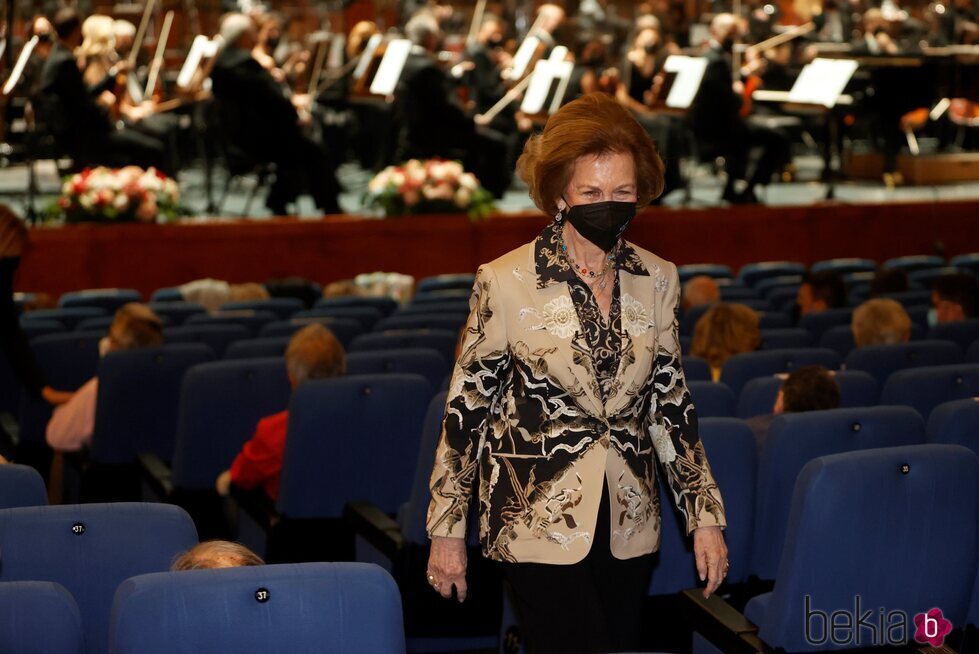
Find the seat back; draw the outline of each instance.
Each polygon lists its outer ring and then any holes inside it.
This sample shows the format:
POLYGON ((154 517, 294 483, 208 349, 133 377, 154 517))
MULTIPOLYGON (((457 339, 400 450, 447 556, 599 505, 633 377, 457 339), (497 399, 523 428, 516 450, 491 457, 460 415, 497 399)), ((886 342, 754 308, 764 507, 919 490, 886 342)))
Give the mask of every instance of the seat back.
POLYGON ((248 339, 234 342, 230 344, 225 353, 223 359, 228 360, 283 357, 290 341, 290 336, 279 337, 248 339))
POLYGON ((786 261, 769 261, 747 264, 741 267, 738 274, 738 279, 745 285, 750 287, 755 285, 759 281, 766 278, 787 275, 804 275, 807 269, 801 263, 786 261))
POLYGON ((349 501, 369 501, 392 515, 409 497, 414 470, 404 462, 417 460, 422 423, 433 389, 422 376, 402 374, 355 376, 309 381, 297 388, 290 403, 290 414, 278 504, 279 512, 290 518, 336 518, 341 516, 344 504, 349 501))
POLYGON ((774 329, 761 331, 761 342, 760 349, 769 350, 778 349, 804 348, 814 346, 814 340, 813 336, 809 331, 799 328, 789 328, 787 329, 774 329))
POLYGON ((756 519, 751 570, 761 579, 775 579, 785 537, 792 491, 799 472, 810 460, 822 456, 859 450, 925 443, 924 421, 914 411, 904 407, 868 407, 781 415, 772 422, 759 456, 756 519))
POLYGON ((377 322, 385 317, 380 309, 370 306, 348 306, 332 307, 326 306, 298 312, 294 314, 292 318, 311 318, 324 317, 331 318, 352 319, 360 323, 363 331, 370 331, 377 322))
POLYGON ((435 350, 424 348, 411 348, 409 349, 395 349, 364 352, 353 352, 346 357, 347 373, 351 375, 362 375, 392 373, 416 374, 425 378, 433 389, 438 388, 450 370, 450 364, 435 350))
POLYGON ((455 362, 455 352, 459 336, 457 332, 446 330, 396 330, 392 331, 363 334, 354 339, 349 348, 350 352, 384 349, 423 348, 435 349, 448 361, 455 362))
POLYGON ((79 322, 89 318, 94 318, 109 315, 106 310, 98 307, 74 307, 70 308, 41 309, 24 313, 21 317, 21 323, 37 321, 54 321, 60 323, 68 330, 73 330, 79 322))
POLYGON ((927 420, 932 410, 940 404, 954 400, 979 396, 979 364, 959 364, 912 369, 899 371, 890 376, 882 391, 881 404, 912 406, 927 420))
POLYGON ((208 346, 217 357, 222 357, 230 345, 236 341, 248 339, 252 336, 247 328, 242 325, 232 324, 186 324, 180 327, 164 328, 164 339, 167 344, 182 343, 199 343, 208 346))
POLYGON ((198 344, 174 344, 157 347, 111 353, 100 361, 98 372, 99 383, 94 431, 90 454, 92 461, 103 464, 131 464, 138 452, 150 452, 169 462, 173 454, 182 381, 185 374, 193 366, 213 360, 213 354, 209 347, 198 344))
POLYGON ((927 441, 933 443, 942 443, 962 445, 969 448, 979 456, 979 398, 969 398, 943 403, 934 409, 927 421, 927 441))
POLYGON ((192 520, 183 510, 175 506, 162 504, 116 503, 19 508, 0 510, 0 581, 51 581, 63 585, 76 601, 81 614, 85 640, 85 653, 104 654, 107 650, 109 615, 113 594, 122 581, 134 575, 168 570, 175 557, 197 543, 197 535, 192 520))
POLYGON ((277 297, 260 300, 227 302, 220 307, 221 312, 251 311, 274 314, 279 319, 287 319, 305 308, 303 303, 299 298, 277 297))
POLYGON ((65 308, 92 307, 100 308, 111 314, 126 304, 134 302, 142 302, 142 295, 136 289, 93 289, 66 293, 59 300, 59 307, 65 308))
POLYGON ((843 358, 835 351, 818 348, 803 348, 801 349, 767 350, 735 355, 727 359, 722 367, 721 380, 728 385, 737 397, 750 379, 789 372, 800 367, 811 365, 820 365, 830 370, 839 369, 843 358))
POLYGON ((196 654, 202 652, 276 653, 299 652, 360 652, 376 654, 404 654, 405 647, 401 600, 397 585, 388 573, 376 565, 357 563, 306 563, 149 574, 128 579, 118 588, 112 610, 110 650, 113 654, 196 654))
POLYGON ((277 320, 277 315, 270 311, 237 310, 235 311, 223 311, 213 314, 196 314, 187 318, 185 325, 189 326, 198 325, 239 325, 244 327, 252 337, 259 335, 260 330, 267 324, 277 320))
POLYGON ((733 271, 729 266, 720 264, 687 264, 678 267, 678 274, 681 282, 685 282, 694 277, 699 276, 706 276, 717 279, 730 279, 733 275, 733 271))
POLYGON ((979 340, 975 340, 969 347, 967 351, 966 357, 966 361, 972 363, 979 363, 979 340))
MULTIPOLYGON (((747 578, 754 522, 756 467, 755 441, 751 431, 743 421, 731 418, 710 418, 699 421, 699 434, 711 464, 712 472, 724 499, 727 525, 723 534, 728 547, 730 568, 726 579, 734 584, 743 581, 747 578)), ((662 514, 660 547, 648 594, 658 595, 675 593, 699 584, 692 548, 692 539, 687 535, 686 524, 663 480, 663 474, 657 474, 662 514)))
POLYGON ((688 387, 693 403, 696 408, 698 417, 703 418, 715 418, 734 417, 736 408, 737 399, 732 391, 722 382, 701 381, 699 382, 689 382, 688 387))
POLYGON ((0 465, 0 509, 35 506, 43 506, 48 504, 47 492, 44 481, 39 472, 30 466, 13 464, 0 465))
POLYGON ((436 291, 449 290, 464 290, 468 291, 472 289, 475 283, 475 275, 468 273, 460 273, 458 274, 446 274, 423 278, 417 284, 416 292, 420 294, 429 293, 436 291))
POLYGON ((187 371, 182 383, 174 453, 172 481, 175 487, 190 490, 208 490, 213 488, 216 477, 230 466, 241 447, 254 433, 257 423, 263 418, 287 409, 291 389, 282 358, 214 362, 198 365, 187 371))
POLYGON ((834 259, 824 260, 814 263, 811 268, 812 273, 827 271, 832 271, 842 275, 857 272, 874 272, 876 268, 876 264, 873 260, 861 258, 836 258, 834 259))
POLYGON ((799 327, 805 329, 813 334, 815 341, 819 343, 823 334, 830 328, 839 326, 850 325, 852 318, 852 309, 848 308, 841 308, 837 309, 829 309, 825 311, 807 314, 801 317, 799 321, 799 327))
POLYGON ((906 343, 866 346, 854 349, 846 356, 846 368, 850 370, 860 370, 870 373, 882 387, 893 372, 900 370, 922 367, 955 364, 963 361, 963 351, 954 343, 942 341, 915 341, 906 343))
MULTIPOLYGON (((739 398, 737 416, 745 420, 755 416, 771 414, 779 391, 784 383, 779 377, 765 377, 751 380, 744 387, 739 398)), ((868 407, 877 405, 879 398, 879 385, 869 374, 861 371, 835 371, 833 376, 840 388, 840 408, 868 407)))
POLYGON ((910 272, 924 269, 944 267, 946 263, 942 257, 934 255, 907 255, 889 259, 884 262, 882 267, 886 269, 898 268, 910 272))
POLYGON ((976 553, 979 548, 979 460, 967 449, 952 445, 917 445, 825 456, 810 461, 800 473, 792 495, 788 530, 773 592, 761 601, 765 609, 758 620, 759 636, 771 647, 791 652, 855 646, 858 635, 863 646, 887 644, 887 637, 914 642, 915 617, 938 606, 945 618, 958 628, 965 618, 976 569, 976 553), (833 641, 829 639, 834 611, 845 611, 852 616, 851 632, 833 630, 833 641), (899 619, 904 621, 905 629, 889 630, 899 619), (877 628, 861 627, 858 619, 877 628))
POLYGON ((441 433, 448 394, 447 390, 436 394, 429 403, 423 424, 420 443, 410 498, 398 513, 398 521, 403 536, 407 542, 414 544, 425 544, 429 541, 426 527, 427 512, 431 499, 430 485, 433 463, 441 433))
POLYGON ((389 315, 398 308, 398 302, 392 298, 388 297, 370 297, 348 296, 346 297, 322 298, 315 303, 314 308, 367 307, 375 308, 385 315, 389 315))
POLYGON ((260 338, 272 338, 291 337, 299 330, 311 324, 321 324, 331 331, 345 349, 349 349, 351 342, 359 335, 363 333, 364 329, 359 321, 351 318, 325 317, 315 317, 294 318, 283 321, 275 321, 268 323, 261 328, 259 334, 260 338))
POLYGON ((35 654, 41 652, 64 654, 83 654, 84 643, 80 613, 75 599, 61 584, 44 581, 0 582, 0 650, 7 654, 35 654))
POLYGON ((684 356, 682 359, 682 366, 687 382, 700 381, 711 381, 712 377, 710 367, 706 360, 702 357, 690 356, 684 356))
POLYGON ((180 301, 176 302, 151 302, 148 307, 161 317, 169 321, 168 324, 175 325, 182 325, 191 316, 206 313, 206 309, 200 304, 180 301))
POLYGON ((928 339, 944 340, 954 342, 964 351, 968 349, 972 343, 979 339, 979 319, 971 319, 961 321, 946 323, 933 326, 929 331, 928 339))
POLYGON ((832 349, 841 354, 844 358, 856 347, 851 325, 838 325, 830 328, 823 332, 819 340, 820 347, 832 349))
POLYGON ((466 322, 467 314, 456 315, 440 313, 431 314, 420 313, 405 315, 393 315, 378 322, 374 327, 374 331, 379 331, 407 329, 441 329, 458 332, 466 322))

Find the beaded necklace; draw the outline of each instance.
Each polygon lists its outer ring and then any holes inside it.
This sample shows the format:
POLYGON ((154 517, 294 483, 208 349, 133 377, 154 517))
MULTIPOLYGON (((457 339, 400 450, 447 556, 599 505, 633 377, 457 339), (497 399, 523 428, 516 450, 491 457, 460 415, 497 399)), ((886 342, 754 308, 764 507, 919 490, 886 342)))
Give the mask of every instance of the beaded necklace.
MULTIPOLYGON (((608 253, 604 263, 603 267, 600 271, 590 270, 579 265, 571 256, 568 247, 563 238, 563 233, 560 234, 560 250, 565 259, 570 263, 577 273, 592 280, 600 280, 597 284, 602 291, 607 287, 608 280, 605 275, 614 267, 615 254, 617 246, 608 253)), ((591 286, 595 283, 594 281, 588 284, 591 286)))

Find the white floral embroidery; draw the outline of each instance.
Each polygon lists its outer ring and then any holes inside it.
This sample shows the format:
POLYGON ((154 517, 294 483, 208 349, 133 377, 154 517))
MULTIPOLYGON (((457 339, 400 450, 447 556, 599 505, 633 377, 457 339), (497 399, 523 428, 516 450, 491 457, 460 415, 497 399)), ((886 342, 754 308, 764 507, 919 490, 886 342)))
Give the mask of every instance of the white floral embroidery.
POLYGON ((543 315, 537 315, 541 321, 530 329, 545 329, 551 334, 563 339, 570 339, 581 329, 575 308, 570 297, 566 295, 562 295, 545 304, 543 308, 543 315))
POLYGON ((662 276, 657 276, 655 284, 655 288, 658 293, 663 293, 667 290, 668 282, 667 278, 662 276))
POLYGON ((673 462, 677 457, 676 451, 668 430, 661 424, 654 424, 651 428, 652 441, 658 457, 663 464, 668 464, 673 462))
POLYGON ((620 301, 621 311, 621 316, 623 327, 629 336, 634 338, 644 333, 650 328, 655 326, 654 322, 649 317, 644 307, 640 301, 628 294, 622 294, 620 301))
POLYGON ((512 271, 513 276, 519 281, 523 282, 524 280, 519 267, 515 267, 512 271))

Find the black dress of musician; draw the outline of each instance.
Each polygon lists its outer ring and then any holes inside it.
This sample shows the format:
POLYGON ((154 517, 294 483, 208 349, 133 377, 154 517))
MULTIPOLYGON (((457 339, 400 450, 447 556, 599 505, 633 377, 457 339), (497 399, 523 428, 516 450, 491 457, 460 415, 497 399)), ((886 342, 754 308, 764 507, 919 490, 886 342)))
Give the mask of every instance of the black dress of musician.
POLYGON ((287 215, 287 203, 294 202, 304 188, 313 198, 318 208, 325 213, 340 213, 337 197, 340 189, 336 176, 337 162, 318 144, 303 133, 296 108, 273 77, 251 54, 258 37, 250 18, 240 14, 230 14, 222 20, 221 33, 226 43, 215 63, 211 76, 219 136, 225 155, 238 161, 256 164, 275 163, 275 179, 265 203, 274 215, 287 215))

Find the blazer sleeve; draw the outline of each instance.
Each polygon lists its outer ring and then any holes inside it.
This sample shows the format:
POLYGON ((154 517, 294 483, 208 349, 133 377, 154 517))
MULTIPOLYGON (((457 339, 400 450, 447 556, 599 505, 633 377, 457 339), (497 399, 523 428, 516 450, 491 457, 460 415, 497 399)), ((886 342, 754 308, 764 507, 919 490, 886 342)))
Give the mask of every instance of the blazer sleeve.
POLYGON ((507 374, 511 360, 508 345, 502 301, 497 278, 493 269, 484 266, 478 271, 473 294, 470 301, 470 314, 463 334, 458 359, 453 372, 440 439, 436 452, 430 487, 432 497, 427 516, 427 530, 430 537, 441 536, 465 538, 470 501, 479 463, 479 455, 489 429, 494 407, 500 402, 503 377, 507 374))
POLYGON ((654 448, 660 461, 667 485, 677 506, 686 519, 688 535, 701 526, 726 526, 722 497, 712 474, 698 431, 698 421, 681 364, 678 315, 680 286, 676 267, 671 263, 666 271, 665 287, 659 295, 662 299, 658 325, 659 344, 654 373, 654 391, 656 395, 656 407, 652 427, 654 448))

